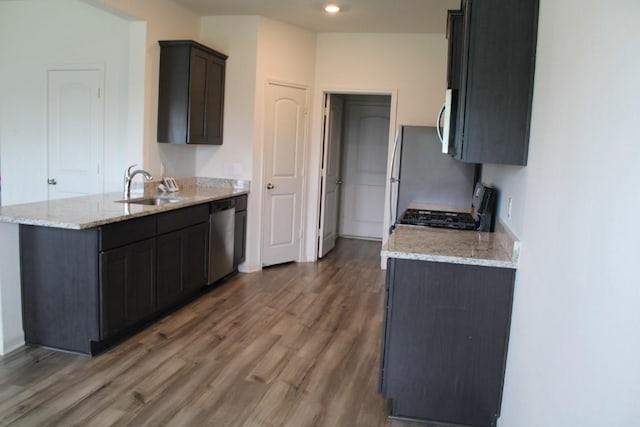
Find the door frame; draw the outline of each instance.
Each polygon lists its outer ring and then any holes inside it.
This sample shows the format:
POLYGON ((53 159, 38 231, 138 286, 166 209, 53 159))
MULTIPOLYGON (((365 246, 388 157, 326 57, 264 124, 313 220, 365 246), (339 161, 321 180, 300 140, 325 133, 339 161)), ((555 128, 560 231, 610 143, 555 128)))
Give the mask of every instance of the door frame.
POLYGON ((335 247, 335 243, 338 237, 339 219, 335 218, 335 227, 332 245, 330 249, 326 251, 325 242, 327 213, 326 204, 328 193, 329 184, 327 182, 329 165, 332 153, 338 152, 336 159, 338 180, 335 183, 335 193, 337 193, 335 203, 336 217, 340 210, 340 201, 341 187, 342 183, 340 177, 342 166, 342 141, 344 132, 342 119, 345 115, 344 107, 345 107, 344 97, 333 94, 325 94, 323 105, 322 142, 320 180, 320 191, 318 237, 318 258, 323 257, 335 247), (339 135, 334 140, 334 133, 330 131, 334 128, 331 120, 334 106, 340 105, 340 122, 339 135), (338 141, 332 145, 332 141, 338 141))
POLYGON ((264 232, 262 218, 266 208, 264 198, 264 187, 266 182, 265 175, 265 124, 267 93, 269 85, 276 85, 305 90, 305 126, 303 139, 302 168, 301 174, 302 178, 301 189, 302 187, 301 201, 300 224, 300 241, 297 262, 302 261, 305 247, 306 237, 307 202, 308 198, 306 189, 308 184, 307 179, 308 150, 311 122, 310 109, 311 87, 307 85, 267 78, 263 87, 263 108, 260 142, 260 158, 259 165, 260 169, 258 186, 252 186, 251 192, 256 194, 259 199, 260 208, 259 232, 260 239, 259 250, 259 269, 263 269, 263 246, 264 232))
POLYGON ((317 261, 319 257, 318 239, 320 238, 320 229, 319 225, 322 203, 322 195, 321 188, 323 155, 327 149, 323 136, 324 101, 326 96, 331 94, 340 95, 385 95, 391 97, 387 158, 387 164, 385 192, 385 201, 383 227, 383 243, 387 241, 387 234, 384 230, 388 230, 390 221, 389 204, 390 184, 389 186, 390 170, 389 163, 391 158, 397 125, 397 89, 382 88, 374 89, 354 89, 334 88, 327 87, 318 90, 314 99, 313 138, 319 138, 316 149, 318 154, 314 162, 309 165, 309 176, 315 177, 316 181, 315 186, 309 190, 309 200, 315 199, 316 203, 309 215, 314 215, 307 220, 314 226, 313 232, 307 230, 308 238, 304 244, 308 261, 317 261))

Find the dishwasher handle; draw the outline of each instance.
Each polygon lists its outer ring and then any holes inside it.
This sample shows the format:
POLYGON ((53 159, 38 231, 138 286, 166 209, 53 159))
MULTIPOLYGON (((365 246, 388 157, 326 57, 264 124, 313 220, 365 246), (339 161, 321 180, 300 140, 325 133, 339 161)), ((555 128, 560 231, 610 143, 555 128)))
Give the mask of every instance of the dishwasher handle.
POLYGON ((224 200, 212 202, 211 207, 211 212, 219 212, 224 210, 233 209, 235 208, 235 199, 226 199, 228 200, 224 200))

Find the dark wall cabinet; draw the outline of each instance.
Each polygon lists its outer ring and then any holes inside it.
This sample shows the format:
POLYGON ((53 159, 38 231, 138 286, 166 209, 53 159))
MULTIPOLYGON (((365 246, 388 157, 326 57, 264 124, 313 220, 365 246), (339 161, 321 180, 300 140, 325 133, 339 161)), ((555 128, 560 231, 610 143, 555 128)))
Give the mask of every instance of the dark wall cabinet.
POLYGON ((76 230, 20 225, 20 236, 23 313, 23 323, 26 343, 86 354, 95 354, 151 320, 198 295, 201 288, 207 284, 209 207, 207 203, 84 230, 76 230))
POLYGON ((500 410, 511 313, 515 270, 499 268, 398 259, 388 259, 388 265, 380 379, 380 392, 392 401, 391 415, 396 417, 473 426, 495 426, 500 410))
POLYGON ((539 0, 522 0, 515 3, 508 0, 463 0, 461 10, 449 12, 447 37, 449 41, 448 88, 452 90, 452 120, 450 124, 450 151, 455 158, 466 162, 526 165, 527 161, 533 87, 539 0))
POLYGON ((175 41, 159 41, 161 50, 160 59, 157 140, 161 142, 185 144, 207 144, 218 145, 222 144, 226 55, 191 40, 179 40, 175 41))

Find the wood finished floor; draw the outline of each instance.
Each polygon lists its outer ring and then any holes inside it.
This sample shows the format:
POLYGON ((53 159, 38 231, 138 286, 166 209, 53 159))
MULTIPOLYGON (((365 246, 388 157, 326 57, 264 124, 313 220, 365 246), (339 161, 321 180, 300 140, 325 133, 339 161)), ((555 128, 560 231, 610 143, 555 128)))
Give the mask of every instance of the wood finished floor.
POLYGON ((380 243, 341 238, 336 249, 319 263, 294 263, 268 268, 259 273, 241 274, 100 356, 91 358, 26 347, 0 359, 0 425, 33 426, 248 426, 320 426, 407 427, 424 425, 387 420, 386 403, 377 391, 385 273, 379 267, 380 243))

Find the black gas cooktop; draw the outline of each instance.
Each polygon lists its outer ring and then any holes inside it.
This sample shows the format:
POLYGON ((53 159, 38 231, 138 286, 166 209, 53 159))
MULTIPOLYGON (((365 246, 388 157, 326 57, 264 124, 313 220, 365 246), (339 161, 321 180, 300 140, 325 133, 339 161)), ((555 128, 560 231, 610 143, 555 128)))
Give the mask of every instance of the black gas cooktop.
POLYGON ((472 215, 468 213, 415 209, 407 209, 401 217, 399 223, 409 225, 425 226, 457 229, 470 230, 475 230, 479 227, 472 215))

